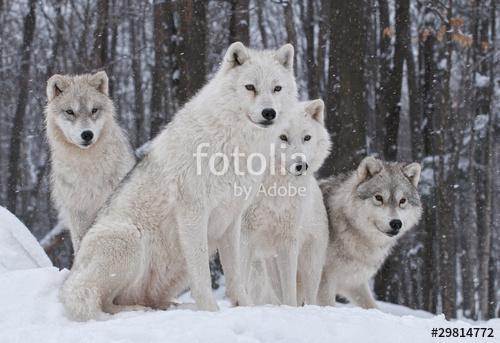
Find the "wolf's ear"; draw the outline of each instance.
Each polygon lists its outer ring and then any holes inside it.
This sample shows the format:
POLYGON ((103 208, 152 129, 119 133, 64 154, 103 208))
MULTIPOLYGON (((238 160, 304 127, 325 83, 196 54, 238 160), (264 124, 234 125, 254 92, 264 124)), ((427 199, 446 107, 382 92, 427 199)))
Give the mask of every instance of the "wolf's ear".
POLYGON ((358 167, 357 172, 358 178, 360 182, 372 177, 377 174, 381 172, 383 168, 383 165, 381 161, 372 156, 368 156, 363 159, 358 167))
POLYGON ((321 124, 324 125, 324 108, 325 106, 323 100, 319 99, 318 99, 306 102, 305 110, 308 115, 309 115, 315 120, 321 124))
POLYGON ((108 96, 109 92, 109 80, 107 75, 105 71, 99 71, 91 76, 89 81, 91 85, 91 86, 95 87, 97 90, 107 96, 108 96))
POLYGON ((247 47, 241 42, 235 42, 230 45, 224 57, 224 63, 228 63, 231 67, 235 67, 244 64, 249 59, 249 55, 247 47))
POLYGON ((278 49, 276 52, 275 56, 279 63, 283 65, 288 70, 293 73, 294 52, 294 48, 293 45, 289 44, 285 44, 285 45, 278 49))
POLYGON ((418 184, 420 179, 421 171, 421 167, 419 163, 414 162, 403 167, 402 169, 403 173, 411 182, 416 188, 418 184))
POLYGON ((58 74, 56 74, 49 78, 47 82, 47 89, 46 89, 48 100, 49 101, 53 100, 56 97, 63 93, 69 86, 69 78, 66 76, 58 74))

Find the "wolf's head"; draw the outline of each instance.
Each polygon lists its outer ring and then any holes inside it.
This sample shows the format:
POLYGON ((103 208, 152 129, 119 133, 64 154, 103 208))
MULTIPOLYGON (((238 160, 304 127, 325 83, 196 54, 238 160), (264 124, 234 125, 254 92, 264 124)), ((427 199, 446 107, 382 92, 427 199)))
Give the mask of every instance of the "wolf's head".
POLYGON ((278 133, 279 135, 277 154, 278 161, 280 165, 285 165, 287 173, 298 176, 307 173, 314 173, 319 169, 329 153, 331 145, 329 134, 324 125, 324 102, 320 99, 298 103, 292 110, 288 125, 278 133))
POLYGON ((239 110, 247 122, 262 128, 270 126, 280 117, 284 107, 297 97, 297 90, 293 70, 294 49, 292 45, 287 44, 277 50, 258 51, 247 48, 240 42, 235 42, 228 48, 219 74, 224 82, 224 89, 228 92, 227 96, 237 103, 239 110))
POLYGON ((65 75, 54 75, 47 81, 47 94, 48 98, 47 113, 47 121, 51 121, 62 133, 65 140, 69 143, 83 149, 87 149, 97 142, 107 121, 112 119, 114 111, 112 102, 108 95, 108 78, 105 72, 101 71, 94 74, 89 74, 73 76, 65 75))
POLYGON ((421 166, 417 163, 406 164, 384 162, 373 157, 369 156, 362 161, 356 171, 357 183, 355 190, 355 208, 362 216, 364 223, 359 223, 367 230, 377 230, 389 237, 393 237, 408 230, 418 223, 421 215, 421 203, 417 188, 420 177, 421 166))

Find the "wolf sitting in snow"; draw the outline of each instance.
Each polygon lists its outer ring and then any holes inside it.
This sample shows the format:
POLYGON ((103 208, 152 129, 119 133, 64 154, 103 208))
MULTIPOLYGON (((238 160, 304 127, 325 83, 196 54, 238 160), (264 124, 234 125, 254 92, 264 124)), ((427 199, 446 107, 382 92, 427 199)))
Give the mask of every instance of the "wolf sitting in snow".
POLYGON ((171 123, 154 139, 148 152, 115 193, 83 240, 72 270, 61 291, 61 298, 70 317, 80 320, 94 319, 100 310, 111 313, 140 306, 159 308, 165 307, 188 285, 199 309, 215 311, 218 307, 212 294, 209 264, 209 255, 218 249, 226 277, 227 294, 235 303, 246 304, 248 300, 240 274, 240 235, 241 215, 251 203, 252 197, 237 197, 233 194, 235 185, 249 188, 259 183, 263 176, 247 171, 253 164, 236 162, 241 157, 256 153, 269 154, 269 147, 288 104, 295 103, 297 94, 293 68, 293 47, 288 44, 275 51, 254 51, 237 42, 229 46, 220 69, 209 83, 177 113, 171 123))
POLYGON ((328 132, 324 126, 324 102, 318 99, 297 104, 291 112, 290 123, 276 135, 276 156, 251 206, 245 214, 243 223, 242 242, 247 273, 253 272, 251 264, 254 260, 264 270, 253 277, 247 274, 246 283, 254 303, 276 303, 294 306, 301 304, 315 304, 328 242, 328 219, 321 192, 314 175, 328 155, 331 143, 328 132), (274 289, 278 299, 269 298, 263 297, 258 293, 269 291, 265 287, 266 280, 258 275, 266 277, 274 289), (269 194, 273 187, 287 194, 269 194), (277 167, 273 169, 273 163, 283 167, 284 171, 277 167))
POLYGON ((48 141, 50 145, 52 196, 64 225, 69 228, 75 254, 78 251, 82 238, 94 221, 99 210, 123 178, 135 164, 134 156, 125 133, 116 122, 113 102, 108 96, 108 77, 104 71, 92 74, 74 76, 62 75, 54 75, 48 80, 47 87, 48 104, 46 108, 46 125, 48 141))
POLYGON ((422 209, 417 187, 420 177, 421 166, 417 163, 406 164, 384 162, 373 157, 366 157, 356 170, 349 174, 331 177, 320 182, 329 216, 330 240, 319 293, 319 300, 321 305, 334 305, 337 293, 346 297, 351 301, 364 308, 375 308, 376 305, 369 286, 369 280, 375 275, 399 237, 417 224, 421 216, 422 209))

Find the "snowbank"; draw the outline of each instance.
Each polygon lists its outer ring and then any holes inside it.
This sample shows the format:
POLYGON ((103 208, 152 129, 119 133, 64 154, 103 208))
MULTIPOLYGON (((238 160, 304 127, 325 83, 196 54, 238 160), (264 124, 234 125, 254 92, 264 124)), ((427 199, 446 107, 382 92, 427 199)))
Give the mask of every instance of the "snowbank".
POLYGON ((25 226, 11 213, 6 209, 0 206, 0 273, 21 269, 28 269, 40 267, 47 267, 52 266, 51 261, 35 238, 25 226))
MULTIPOLYGON (((462 321, 448 322, 441 316, 433 316, 423 311, 412 311, 401 306, 381 304, 383 309, 394 313, 384 313, 377 310, 363 310, 358 308, 340 307, 335 308, 310 306, 299 308, 269 306, 229 308, 226 301, 220 301, 222 309, 216 313, 181 310, 121 313, 113 316, 105 315, 97 321, 82 323, 72 322, 65 318, 62 305, 57 298, 58 290, 68 271, 59 271, 54 267, 27 270, 11 271, 0 275, 0 343, 21 342, 90 342, 94 343, 107 342, 201 342, 205 343, 244 342, 312 342, 366 343, 436 342, 480 342, 484 343, 499 342, 498 338, 463 339, 459 338, 439 339, 431 337, 430 332, 433 327, 471 327, 471 324, 462 321)), ((473 325, 494 327, 496 336, 500 336, 500 320, 486 322, 473 325)))

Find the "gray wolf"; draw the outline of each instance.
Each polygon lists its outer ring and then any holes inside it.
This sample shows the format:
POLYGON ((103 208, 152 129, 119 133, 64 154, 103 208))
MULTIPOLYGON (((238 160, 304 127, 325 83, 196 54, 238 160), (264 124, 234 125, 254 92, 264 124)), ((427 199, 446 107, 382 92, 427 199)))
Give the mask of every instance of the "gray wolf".
POLYGON ((263 175, 254 175, 247 170, 248 164, 242 163, 239 171, 238 158, 233 155, 235 150, 246 156, 256 153, 268 153, 270 141, 287 111, 286 106, 296 100, 297 93, 293 69, 293 46, 286 45, 277 50, 259 51, 251 50, 238 41, 230 46, 217 73, 175 116, 151 143, 146 155, 117 190, 83 240, 73 268, 60 293, 68 315, 77 320, 93 319, 101 311, 112 313, 141 307, 164 308, 188 285, 198 309, 216 311, 218 307, 211 291, 209 256, 218 249, 225 274, 228 297, 235 303, 243 305, 249 303, 241 279, 240 260, 240 246, 241 216, 252 200, 233 196, 234 185, 251 186, 259 182, 263 175), (221 170, 229 160, 228 155, 233 157, 225 170, 221 170))
POLYGON ((339 294, 363 308, 375 308, 376 304, 369 286, 369 281, 381 266, 398 239, 418 223, 422 212, 422 207, 417 189, 421 168, 418 163, 405 164, 384 162, 371 156, 363 159, 358 168, 350 173, 321 180, 320 184, 329 216, 330 241, 320 287, 319 298, 321 305, 335 305, 335 295, 339 294))
POLYGON ((244 216, 242 238, 242 242, 247 273, 246 283, 254 303, 276 303, 294 306, 298 304, 315 304, 328 242, 328 219, 321 192, 313 173, 318 170, 329 153, 331 145, 329 135, 324 125, 324 104, 321 99, 296 104, 292 112, 289 124, 276 134, 276 163, 284 167, 284 171, 270 168, 254 201, 244 216), (266 281, 274 290, 270 296, 262 295, 266 290, 266 281), (270 194, 273 187, 287 191, 286 193, 270 194), (251 274, 256 267, 263 270, 252 277, 251 274), (252 262, 261 266, 252 266, 252 262))
POLYGON ((117 123, 113 103, 108 94, 108 77, 104 71, 93 74, 72 76, 66 75, 53 75, 47 82, 46 132, 50 148, 51 166, 51 195, 64 225, 69 229, 75 253, 79 250, 81 240, 95 219, 98 212, 116 187, 133 166, 135 161, 127 136, 117 123))

